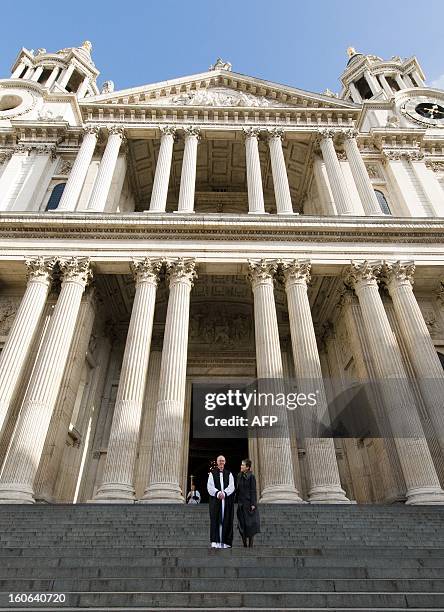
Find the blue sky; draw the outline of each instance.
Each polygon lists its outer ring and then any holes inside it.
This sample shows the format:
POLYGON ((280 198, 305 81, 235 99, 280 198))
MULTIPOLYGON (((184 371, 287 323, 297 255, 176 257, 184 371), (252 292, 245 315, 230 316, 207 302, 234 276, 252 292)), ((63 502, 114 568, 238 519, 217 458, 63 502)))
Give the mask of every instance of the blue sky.
POLYGON ((220 56, 232 63, 234 71, 313 91, 340 90, 338 79, 346 64, 346 47, 352 46, 365 53, 371 53, 386 58, 397 55, 404 57, 417 55, 429 82, 444 88, 444 2, 440 0, 383 0, 344 2, 337 0, 321 0, 309 3, 296 0, 232 0, 144 1, 44 0, 40 1, 2 2, 2 34, 0 38, 0 77, 8 77, 11 64, 22 46, 32 49, 44 47, 49 51, 80 44, 87 38, 93 43, 93 59, 101 73, 97 82, 113 79, 117 90, 204 71, 220 56))

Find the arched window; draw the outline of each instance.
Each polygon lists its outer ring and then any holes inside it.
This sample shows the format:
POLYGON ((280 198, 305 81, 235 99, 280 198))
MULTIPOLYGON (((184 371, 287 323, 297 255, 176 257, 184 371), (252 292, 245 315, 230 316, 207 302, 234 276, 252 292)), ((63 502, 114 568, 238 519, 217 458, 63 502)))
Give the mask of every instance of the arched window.
POLYGON ((50 197, 46 207, 46 211, 51 210, 55 210, 58 206, 64 190, 66 183, 60 183, 55 185, 53 189, 50 197))
POLYGON ((385 214, 390 215, 391 213, 387 200, 383 192, 379 190, 375 189, 375 193, 382 212, 385 214))

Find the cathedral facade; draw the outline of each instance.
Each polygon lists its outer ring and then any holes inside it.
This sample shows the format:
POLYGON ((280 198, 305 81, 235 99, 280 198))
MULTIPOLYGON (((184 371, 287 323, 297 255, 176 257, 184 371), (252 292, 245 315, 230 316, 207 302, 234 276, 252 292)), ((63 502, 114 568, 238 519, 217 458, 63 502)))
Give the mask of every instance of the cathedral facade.
POLYGON ((118 91, 110 80, 99 89, 89 41, 78 47, 53 52, 20 50, 9 77, 0 81, 0 396, 0 503, 183 503, 192 480, 204 494, 209 462, 222 452, 235 473, 242 458, 251 457, 262 503, 371 503, 444 504, 444 92, 424 85, 425 77, 416 58, 386 60, 350 49, 340 92, 318 94, 236 73, 230 63, 220 59, 204 73, 118 91), (285 411, 281 436, 198 438, 193 428, 194 388, 202 382, 223 383, 256 379, 293 380, 300 391, 309 379, 318 391, 317 414, 334 422, 333 398, 364 388, 373 417, 387 424, 393 435, 377 435, 371 427, 327 436, 304 436, 298 411, 285 411))

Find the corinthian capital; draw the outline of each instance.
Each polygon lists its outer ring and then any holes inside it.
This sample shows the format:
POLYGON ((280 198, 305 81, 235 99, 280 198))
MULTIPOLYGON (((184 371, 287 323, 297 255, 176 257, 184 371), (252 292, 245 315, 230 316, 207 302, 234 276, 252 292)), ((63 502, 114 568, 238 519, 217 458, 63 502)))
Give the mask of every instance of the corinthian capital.
POLYGON ((52 280, 52 276, 54 271, 54 267, 56 263, 56 258, 52 257, 43 257, 25 258, 25 264, 27 268, 27 282, 35 280, 50 283, 52 280))
POLYGON ((120 136, 122 140, 124 139, 125 135, 125 131, 123 127, 118 125, 114 125, 108 128, 109 135, 116 135, 120 136))
POLYGON ((333 139, 337 133, 337 130, 330 128, 320 128, 318 131, 318 135, 320 140, 327 139, 333 139))
POLYGON ((96 138, 99 134, 100 129, 99 126, 93 125, 86 125, 83 129, 83 131, 84 135, 88 134, 92 134, 96 136, 96 138))
POLYGON ((284 130, 281 128, 273 128, 268 130, 267 129, 266 136, 268 140, 275 139, 279 139, 282 141, 284 137, 284 130))
POLYGON ((175 283, 183 281, 189 282, 191 287, 193 286, 194 282, 197 278, 196 264, 194 259, 179 258, 177 261, 167 261, 166 263, 167 275, 169 279, 169 284, 170 286, 175 283))
POLYGON ((346 140, 350 140, 355 139, 358 133, 358 132, 356 129, 352 128, 348 129, 345 129, 341 131, 341 132, 346 140))
POLYGON ((92 279, 92 271, 89 257, 70 257, 72 258, 60 259, 59 262, 59 266, 62 273, 62 280, 76 282, 83 284, 85 287, 92 279))
POLYGON ((295 259, 291 261, 285 261, 283 260, 279 262, 284 278, 286 287, 288 287, 294 284, 303 284, 306 286, 310 283, 311 277, 310 275, 311 265, 309 260, 301 260, 295 259))
POLYGON ((385 262, 382 268, 382 279, 389 290, 396 285, 403 285, 407 284, 412 286, 414 282, 415 264, 413 261, 408 261, 404 262, 398 261, 393 263, 385 262))
POLYGON ((201 130, 197 127, 193 126, 188 126, 184 128, 185 138, 185 139, 189 137, 194 137, 200 139, 201 130))
POLYGON ((176 133, 177 130, 175 126, 167 125, 162 125, 164 126, 159 126, 159 129, 161 133, 161 137, 164 136, 171 136, 175 137, 176 133))
POLYGON ((358 283, 377 284, 377 279, 380 273, 382 266, 382 262, 370 262, 366 260, 363 262, 352 261, 350 266, 346 270, 343 277, 344 282, 347 287, 355 288, 358 283))
POLYGON ((259 128, 255 127, 244 127, 242 130, 245 137, 246 138, 254 138, 259 139, 261 130, 259 128))
POLYGON ((253 290, 258 284, 265 283, 272 283, 276 273, 278 266, 277 261, 271 260, 262 259, 258 261, 248 260, 248 278, 252 285, 253 290))
POLYGON ((130 268, 137 285, 138 283, 147 282, 157 285, 159 281, 159 275, 162 265, 162 260, 158 259, 152 259, 147 257, 143 259, 134 259, 130 264, 130 268))

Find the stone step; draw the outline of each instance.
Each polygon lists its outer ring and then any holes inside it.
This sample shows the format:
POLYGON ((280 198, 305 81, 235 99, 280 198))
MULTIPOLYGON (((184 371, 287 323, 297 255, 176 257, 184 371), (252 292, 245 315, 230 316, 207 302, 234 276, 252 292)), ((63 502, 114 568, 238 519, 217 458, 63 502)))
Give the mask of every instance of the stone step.
POLYGON ((234 588, 240 592, 252 591, 283 592, 323 592, 346 593, 350 592, 441 593, 444 601, 444 579, 350 579, 265 578, 261 577, 239 578, 234 581, 229 578, 102 578, 85 579, 71 578, 35 579, 23 578, 0 579, 0 592, 69 592, 75 590, 86 592, 137 592, 141 591, 162 592, 218 592, 222 593, 234 588))
POLYGON ((37 566, 0 568, 0 579, 16 578, 37 579, 74 578, 128 578, 135 579, 144 578, 149 574, 150 578, 279 578, 306 579, 385 579, 389 580, 412 579, 443 579, 443 568, 409 567, 404 568, 396 567, 298 567, 266 566, 262 565, 244 566, 222 566, 218 565, 190 566, 126 566, 118 565, 102 567, 93 566, 55 567, 50 564, 41 564, 37 566))
MULTIPOLYGON (((120 610, 129 609, 183 609, 192 608, 208 610, 245 609, 277 610, 281 609, 311 610, 315 609, 322 610, 366 610, 370 611, 383 610, 443 610, 443 599, 441 593, 399 593, 377 592, 373 593, 353 592, 342 592, 338 593, 326 592, 309 593, 305 592, 233 592, 177 592, 171 593, 149 592, 126 593, 118 592, 96 592, 92 593, 70 592, 66 593, 66 603, 55 605, 47 604, 42 609, 89 608, 99 607, 103 610, 116 608, 120 610)), ((7 598, 3 594, 2 603, 7 598)), ((37 609, 29 606, 24 609, 37 609)))

